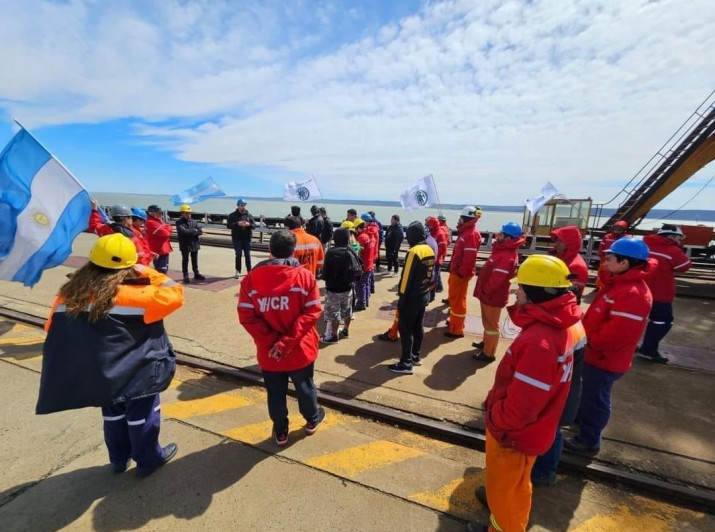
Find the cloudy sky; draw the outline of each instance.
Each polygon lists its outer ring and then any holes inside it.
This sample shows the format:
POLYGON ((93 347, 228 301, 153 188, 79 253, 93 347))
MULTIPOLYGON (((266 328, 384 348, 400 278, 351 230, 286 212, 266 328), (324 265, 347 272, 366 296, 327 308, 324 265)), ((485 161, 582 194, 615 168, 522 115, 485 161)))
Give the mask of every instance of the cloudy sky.
MULTIPOLYGON (((515 205, 538 192, 547 179, 568 196, 609 200, 645 164, 715 88, 715 12, 711 0, 464 0, 408 0, 80 1, 0 0, 0 30, 3 52, 0 61, 0 142, 12 136, 12 119, 18 120, 44 142, 91 191, 174 194, 212 175, 227 193, 252 197, 281 196, 284 182, 314 174, 326 198, 398 200, 399 193, 425 174, 433 173, 443 202, 515 205)), ((677 209, 699 192, 686 208, 714 208, 715 164, 709 165, 660 205, 677 209)))

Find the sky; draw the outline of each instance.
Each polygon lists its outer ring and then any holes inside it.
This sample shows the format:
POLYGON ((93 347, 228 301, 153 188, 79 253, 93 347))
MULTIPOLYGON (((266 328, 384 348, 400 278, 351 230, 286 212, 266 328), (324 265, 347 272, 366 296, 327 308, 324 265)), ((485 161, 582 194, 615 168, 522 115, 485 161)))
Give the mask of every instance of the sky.
MULTIPOLYGON (((15 130, 14 119, 27 128, 61 160, 90 191, 173 195, 212 175, 227 194, 251 197, 281 197, 284 183, 314 176, 325 198, 394 200, 424 175, 433 174, 442 203, 516 206, 537 194, 547 180, 568 197, 609 201, 651 159, 715 88, 715 11, 710 0, 499 0, 340 0, 79 1, 0 0, 0 33, 3 45, 0 73, 0 142, 7 143, 15 130)), ((667 208, 710 209, 715 205, 715 163, 710 163, 658 206, 667 208)))

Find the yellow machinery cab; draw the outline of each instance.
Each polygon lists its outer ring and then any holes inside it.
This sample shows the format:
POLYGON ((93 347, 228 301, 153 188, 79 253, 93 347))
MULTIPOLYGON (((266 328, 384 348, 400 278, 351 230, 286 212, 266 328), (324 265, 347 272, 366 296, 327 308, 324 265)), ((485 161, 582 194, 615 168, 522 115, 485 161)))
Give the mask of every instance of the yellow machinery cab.
POLYGON ((553 229, 572 225, 578 227, 582 234, 586 234, 589 228, 589 223, 591 212, 592 198, 585 199, 551 199, 534 214, 526 208, 524 209, 522 225, 526 232, 536 236, 549 237, 553 229))

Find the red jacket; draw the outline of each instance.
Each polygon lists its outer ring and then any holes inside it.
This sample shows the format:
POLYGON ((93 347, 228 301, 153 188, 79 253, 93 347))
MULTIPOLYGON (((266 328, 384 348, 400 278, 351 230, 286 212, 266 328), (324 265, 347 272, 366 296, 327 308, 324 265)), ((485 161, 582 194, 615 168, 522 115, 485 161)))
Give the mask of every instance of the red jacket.
POLYGON ((159 255, 165 255, 171 253, 172 249, 170 238, 172 233, 173 227, 171 224, 164 223, 161 219, 148 214, 145 225, 147 238, 151 251, 159 255))
POLYGON ((137 263, 144 265, 149 265, 152 261, 152 255, 146 235, 141 230, 136 227, 131 227, 134 235, 133 241, 137 250, 137 256, 138 254, 137 263))
POLYGON ((376 223, 372 222, 367 225, 366 232, 370 238, 373 251, 372 260, 373 265, 373 269, 379 253, 379 248, 380 236, 379 229, 376 223))
POLYGON ((656 260, 650 259, 644 266, 632 268, 620 275, 609 275, 605 280, 605 286, 599 290, 583 319, 583 323, 588 339, 584 362, 601 369, 614 372, 624 373, 630 369, 636 347, 646 326, 652 305, 652 296, 645 280, 656 267, 656 260))
POLYGON ((567 266, 571 274, 576 276, 572 281, 573 285, 580 295, 585 287, 589 277, 588 268, 583 258, 579 253, 581 249, 583 240, 582 236, 579 230, 576 226, 566 226, 552 231, 551 235, 553 240, 562 240, 567 247, 560 255, 556 254, 557 258, 561 259, 567 266))
POLYGON ((359 233, 357 237, 357 241, 360 246, 360 251, 359 256, 363 263, 363 272, 369 272, 374 270, 376 252, 373 240, 365 229, 359 233))
POLYGON ((518 250, 525 242, 525 238, 511 239, 500 242, 494 240, 490 257, 479 272, 473 295, 488 306, 502 308, 506 306, 510 290, 511 280, 515 275, 518 263, 518 250))
POLYGON ((458 275, 463 278, 467 277, 471 278, 474 274, 478 251, 481 244, 481 236, 476 227, 477 219, 473 219, 461 224, 458 228, 458 238, 453 250, 450 262, 450 272, 458 275))
POLYGON ((585 344, 585 332, 580 320, 582 312, 578 305, 574 294, 568 293, 541 304, 528 304, 508 307, 511 318, 522 330, 507 351, 497 369, 494 384, 486 399, 485 419, 488 430, 502 446, 515 448, 519 452, 529 455, 541 455, 550 448, 569 392, 573 363, 573 352, 585 344))
POLYGON ((655 258, 658 264, 656 268, 652 274, 645 279, 652 293, 653 301, 658 302, 672 302, 675 298, 675 272, 684 272, 689 270, 692 264, 678 243, 672 239, 656 234, 645 236, 643 240, 649 248, 649 258, 655 258))
POLYGON ((446 257, 449 241, 449 237, 446 229, 441 226, 439 220, 433 217, 428 217, 426 223, 431 235, 437 243, 437 251, 435 263, 435 266, 440 266, 444 261, 446 257))
POLYGON ((293 258, 268 260, 256 266, 241 282, 238 309, 238 320, 252 337, 257 349, 257 358, 260 368, 267 371, 291 371, 303 368, 314 362, 318 353, 319 337, 314 325, 322 314, 319 290, 314 276, 306 269, 300 266, 293 258), (274 345, 283 355, 279 361, 269 357, 269 352, 274 345))

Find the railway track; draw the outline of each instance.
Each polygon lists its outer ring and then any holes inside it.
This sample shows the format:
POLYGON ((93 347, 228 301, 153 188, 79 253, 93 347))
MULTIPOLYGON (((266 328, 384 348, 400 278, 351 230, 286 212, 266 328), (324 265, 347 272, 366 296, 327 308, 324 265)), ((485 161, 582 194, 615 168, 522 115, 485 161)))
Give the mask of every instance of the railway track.
MULTIPOLYGON (((583 475, 600 482, 625 485, 639 492, 655 496, 669 502, 676 502, 686 507, 702 511, 715 512, 715 491, 706 486, 694 484, 685 484, 668 478, 655 476, 646 472, 627 468, 596 459, 590 459, 565 452, 560 463, 571 474, 583 475)), ((320 391, 318 396, 321 402, 337 410, 380 421, 450 443, 484 451, 485 436, 483 431, 465 428, 454 424, 375 404, 320 391)), ((177 363, 215 375, 263 387, 262 377, 257 373, 179 351, 177 355, 177 363)), ((28 314, 0 307, 0 316, 42 328, 46 320, 28 314)))

